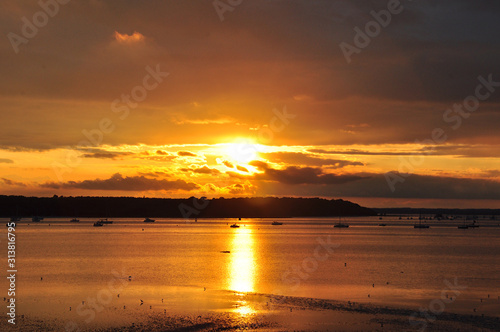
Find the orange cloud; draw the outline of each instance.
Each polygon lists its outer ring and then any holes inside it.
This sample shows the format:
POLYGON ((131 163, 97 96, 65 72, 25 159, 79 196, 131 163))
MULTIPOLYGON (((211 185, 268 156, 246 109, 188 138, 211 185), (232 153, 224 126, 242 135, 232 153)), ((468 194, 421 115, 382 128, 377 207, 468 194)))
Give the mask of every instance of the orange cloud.
POLYGON ((120 43, 134 43, 142 41, 145 39, 144 35, 135 31, 134 32, 134 33, 130 35, 124 34, 118 33, 120 32, 115 31, 114 38, 120 43))

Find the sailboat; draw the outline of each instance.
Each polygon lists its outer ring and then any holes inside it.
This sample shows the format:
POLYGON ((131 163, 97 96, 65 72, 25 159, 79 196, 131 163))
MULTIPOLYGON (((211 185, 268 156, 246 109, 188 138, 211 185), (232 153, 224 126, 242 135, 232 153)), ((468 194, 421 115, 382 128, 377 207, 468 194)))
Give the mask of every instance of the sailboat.
POLYGON ((100 223, 105 224, 113 224, 113 221, 108 219, 110 215, 109 211, 109 207, 107 207, 106 210, 106 218, 101 218, 99 221, 100 223))
POLYGON ((349 226, 350 225, 341 222, 341 215, 339 212, 339 218, 338 223, 334 225, 334 228, 348 228, 349 226))
POLYGON ((419 222, 418 224, 414 224, 414 228, 421 229, 425 229, 430 228, 430 226, 425 224, 422 224, 422 217, 420 213, 419 218, 419 222))

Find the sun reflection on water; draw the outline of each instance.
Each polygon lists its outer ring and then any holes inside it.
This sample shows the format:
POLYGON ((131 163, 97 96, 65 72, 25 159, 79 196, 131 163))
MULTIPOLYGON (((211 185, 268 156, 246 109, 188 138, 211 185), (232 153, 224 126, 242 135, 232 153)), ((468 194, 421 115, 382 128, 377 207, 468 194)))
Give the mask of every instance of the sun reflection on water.
POLYGON ((252 230, 248 228, 242 227, 238 229, 235 229, 231 240, 231 258, 229 266, 229 289, 238 292, 254 292, 255 276, 255 266, 256 264, 254 254, 254 240, 252 230))
POLYGON ((255 282, 256 274, 255 276, 256 264, 254 250, 254 240, 251 228, 241 227, 234 230, 230 242, 231 251, 230 260, 228 267, 228 288, 233 291, 238 292, 236 294, 239 298, 234 305, 234 312, 240 314, 243 318, 256 312, 255 311, 244 298, 246 294, 243 293, 254 292, 255 282))

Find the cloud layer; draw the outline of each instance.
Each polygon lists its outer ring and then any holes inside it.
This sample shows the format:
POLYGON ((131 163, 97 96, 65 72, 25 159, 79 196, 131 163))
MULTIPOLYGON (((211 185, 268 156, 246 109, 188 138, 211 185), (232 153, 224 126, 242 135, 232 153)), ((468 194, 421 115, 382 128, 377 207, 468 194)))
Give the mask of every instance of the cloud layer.
POLYGON ((70 1, 15 50, 9 39, 12 34, 23 36, 23 17, 29 18, 42 9, 38 2, 19 1, 2 4, 0 27, 6 37, 0 44, 0 116, 0 188, 7 193, 50 195, 54 191, 125 194, 179 195, 200 193, 210 195, 283 195, 371 197, 411 199, 498 199, 500 136, 497 131, 500 118, 500 4, 486 0, 402 1, 402 11, 347 62, 339 44, 356 44, 357 27, 363 31, 374 14, 387 8, 388 0, 342 0, 246 1, 225 14, 222 22, 211 1, 152 0, 146 4, 136 1, 70 1), (410 167, 411 176, 392 193, 383 175, 390 171, 399 171, 406 159, 425 155, 425 162, 410 167), (224 144, 234 144, 245 139, 254 152, 248 159, 230 152, 224 144), (465 100, 480 91, 489 93, 473 112, 466 112, 465 100), (431 143, 435 129, 441 129, 445 138, 441 143, 431 143), (63 165, 64 180, 58 181, 53 165, 63 165), (478 90, 481 79, 491 76, 492 83, 478 90), (276 115, 285 107, 291 118, 276 115))

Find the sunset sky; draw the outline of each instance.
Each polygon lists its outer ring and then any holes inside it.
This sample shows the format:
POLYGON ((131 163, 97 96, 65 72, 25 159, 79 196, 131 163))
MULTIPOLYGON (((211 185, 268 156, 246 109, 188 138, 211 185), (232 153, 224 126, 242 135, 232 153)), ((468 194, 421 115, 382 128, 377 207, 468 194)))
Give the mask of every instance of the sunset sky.
POLYGON ((3 36, 0 46, 0 193, 43 196, 70 195, 173 197, 205 196, 210 197, 289 196, 344 198, 369 207, 500 207, 500 80, 500 2, 482 0, 402 1, 389 23, 347 60, 340 44, 355 46, 356 26, 364 32, 366 24, 375 20, 371 12, 387 11, 390 1, 220 0, 226 7, 215 7, 212 1, 41 1, 51 3, 49 16, 36 1, 5 1, 0 4, 0 25, 3 36), (40 27, 26 28, 26 21, 31 25, 35 16, 40 27))

